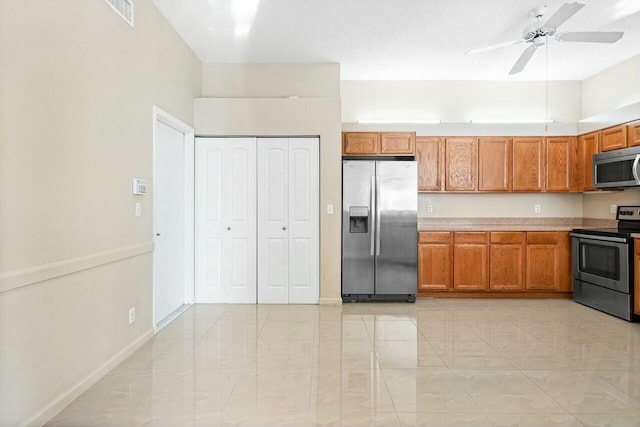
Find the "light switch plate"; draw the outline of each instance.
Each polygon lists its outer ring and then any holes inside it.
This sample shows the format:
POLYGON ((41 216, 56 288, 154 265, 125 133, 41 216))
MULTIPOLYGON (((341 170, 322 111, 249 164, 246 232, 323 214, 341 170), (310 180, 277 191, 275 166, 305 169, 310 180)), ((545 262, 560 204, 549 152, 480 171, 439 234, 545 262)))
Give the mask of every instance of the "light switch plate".
POLYGON ((139 202, 135 204, 135 215, 136 217, 140 217, 141 215, 141 202, 140 204, 139 202))
POLYGON ((334 211, 334 207, 333 204, 327 204, 327 214, 329 215, 333 215, 334 211))
POLYGON ((613 204, 611 204, 610 207, 610 212, 611 214, 615 214, 617 211, 617 205, 613 204))

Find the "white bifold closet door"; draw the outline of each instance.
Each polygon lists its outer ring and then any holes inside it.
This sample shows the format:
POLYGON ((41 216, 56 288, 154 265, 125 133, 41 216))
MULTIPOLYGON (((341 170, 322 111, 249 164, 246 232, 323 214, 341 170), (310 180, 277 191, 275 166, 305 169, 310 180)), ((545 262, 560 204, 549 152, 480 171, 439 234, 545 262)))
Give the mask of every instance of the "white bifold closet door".
POLYGON ((259 138, 257 142, 258 150, 258 303, 268 303, 317 304, 319 297, 319 138, 259 138))
POLYGON ((196 138, 195 190, 195 234, 196 238, 195 293, 195 302, 238 303, 256 303, 256 138, 196 138))

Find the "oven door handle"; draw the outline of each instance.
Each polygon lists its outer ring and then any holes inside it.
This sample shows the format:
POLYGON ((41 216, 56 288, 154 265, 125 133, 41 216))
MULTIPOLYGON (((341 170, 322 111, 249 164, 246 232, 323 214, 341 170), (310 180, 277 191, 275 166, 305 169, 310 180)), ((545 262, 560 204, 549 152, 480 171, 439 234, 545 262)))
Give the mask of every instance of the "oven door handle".
POLYGON ((633 163, 632 170, 633 175, 636 182, 636 183, 640 185, 640 177, 638 173, 638 165, 640 161, 640 154, 639 154, 635 156, 635 159, 633 163))
POLYGON ((570 233, 571 237, 574 237, 584 239, 595 240, 609 242, 615 242, 626 243, 629 241, 625 238, 617 237, 608 237, 595 235, 591 235, 578 233, 570 233))

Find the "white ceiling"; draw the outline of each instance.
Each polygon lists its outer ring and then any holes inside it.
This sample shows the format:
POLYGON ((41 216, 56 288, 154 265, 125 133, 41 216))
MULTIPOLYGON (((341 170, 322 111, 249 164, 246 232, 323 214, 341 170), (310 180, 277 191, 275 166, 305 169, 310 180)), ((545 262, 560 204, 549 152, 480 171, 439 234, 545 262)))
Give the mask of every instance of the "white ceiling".
MULTIPOLYGON (((539 50, 523 72, 514 77, 507 74, 525 46, 519 45, 481 54, 465 56, 467 50, 519 38, 523 29, 533 21, 530 10, 544 3, 538 0, 261 0, 248 37, 235 37, 230 10, 232 0, 152 0, 178 32, 205 63, 306 63, 333 62, 341 64, 341 79, 346 80, 468 80, 545 80, 545 50, 539 50)), ((551 80, 581 80, 639 53, 640 49, 640 0, 581 0, 586 6, 562 26, 560 31, 625 31, 624 37, 614 44, 553 43, 548 50, 548 73, 551 80)), ((548 0, 547 19, 563 4, 565 0, 548 0)))

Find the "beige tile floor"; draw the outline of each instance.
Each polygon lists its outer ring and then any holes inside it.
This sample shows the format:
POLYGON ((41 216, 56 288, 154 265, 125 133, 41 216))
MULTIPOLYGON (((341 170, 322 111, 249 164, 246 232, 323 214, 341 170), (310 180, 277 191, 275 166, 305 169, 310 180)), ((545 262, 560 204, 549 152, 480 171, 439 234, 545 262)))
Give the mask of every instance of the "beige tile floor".
POLYGON ((167 326, 148 343, 55 417, 47 426, 375 426, 531 426, 604 426, 621 427, 640 426, 640 324, 631 324, 567 300, 488 300, 424 299, 412 304, 348 304, 341 306, 195 305, 167 326))

